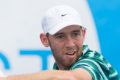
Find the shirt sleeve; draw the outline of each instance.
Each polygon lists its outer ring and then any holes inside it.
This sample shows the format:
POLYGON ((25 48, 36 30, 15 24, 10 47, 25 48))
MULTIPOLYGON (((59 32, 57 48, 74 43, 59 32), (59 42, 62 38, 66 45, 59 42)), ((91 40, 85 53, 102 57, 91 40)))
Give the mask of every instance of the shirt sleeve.
POLYGON ((102 68, 101 65, 92 58, 86 58, 88 59, 84 59, 80 60, 73 65, 72 69, 81 68, 82 68, 88 71, 92 77, 93 80, 110 80, 109 77, 109 73, 108 68, 104 69, 103 70, 103 66, 102 68), (104 71, 105 70, 107 71, 104 71))

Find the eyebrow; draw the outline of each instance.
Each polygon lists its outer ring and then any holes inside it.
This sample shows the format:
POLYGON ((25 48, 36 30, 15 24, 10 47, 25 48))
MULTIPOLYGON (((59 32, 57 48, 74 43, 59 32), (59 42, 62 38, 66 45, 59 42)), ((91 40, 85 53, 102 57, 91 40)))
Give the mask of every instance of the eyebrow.
POLYGON ((80 30, 73 30, 75 31, 71 31, 74 32, 80 32, 80 30))
POLYGON ((60 32, 62 33, 58 33, 54 34, 54 36, 63 35, 65 33, 60 32))
MULTIPOLYGON (((54 35, 54 36, 63 35, 65 33, 60 32, 55 34, 54 35)), ((80 30, 74 30, 71 32, 80 32, 80 30)))

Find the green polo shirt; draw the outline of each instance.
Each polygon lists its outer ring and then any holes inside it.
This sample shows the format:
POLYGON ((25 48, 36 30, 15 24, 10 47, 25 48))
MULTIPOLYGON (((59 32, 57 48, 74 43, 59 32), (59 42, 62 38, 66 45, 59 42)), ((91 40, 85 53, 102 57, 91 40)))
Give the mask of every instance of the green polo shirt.
MULTIPOLYGON (((95 51, 90 50, 87 45, 84 45, 83 48, 83 52, 82 56, 80 56, 78 60, 70 67, 70 70, 73 70, 78 68, 82 68, 88 71, 91 75, 93 79, 94 80, 120 80, 119 75, 118 77, 118 72, 112 67, 108 61, 106 61, 106 59, 102 56, 103 55, 95 51)), ((53 67, 53 69, 58 70, 58 68, 56 64, 56 62, 53 67)))

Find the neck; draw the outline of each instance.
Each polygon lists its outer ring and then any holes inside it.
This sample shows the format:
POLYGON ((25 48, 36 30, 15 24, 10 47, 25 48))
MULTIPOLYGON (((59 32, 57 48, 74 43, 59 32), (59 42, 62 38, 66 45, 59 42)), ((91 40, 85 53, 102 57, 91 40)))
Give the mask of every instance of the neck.
POLYGON ((58 64, 57 65, 59 70, 69 70, 69 67, 66 67, 62 65, 58 64))

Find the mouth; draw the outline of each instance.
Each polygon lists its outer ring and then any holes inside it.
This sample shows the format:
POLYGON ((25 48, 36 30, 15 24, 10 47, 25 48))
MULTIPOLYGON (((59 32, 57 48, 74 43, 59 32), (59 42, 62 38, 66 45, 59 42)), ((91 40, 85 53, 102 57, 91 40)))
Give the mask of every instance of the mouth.
POLYGON ((70 56, 75 55, 76 51, 69 51, 65 54, 68 55, 72 55, 70 56))

